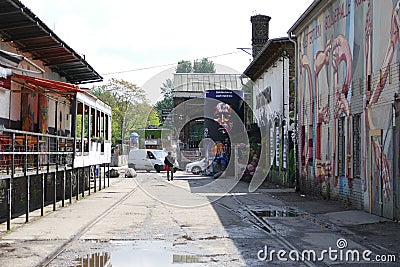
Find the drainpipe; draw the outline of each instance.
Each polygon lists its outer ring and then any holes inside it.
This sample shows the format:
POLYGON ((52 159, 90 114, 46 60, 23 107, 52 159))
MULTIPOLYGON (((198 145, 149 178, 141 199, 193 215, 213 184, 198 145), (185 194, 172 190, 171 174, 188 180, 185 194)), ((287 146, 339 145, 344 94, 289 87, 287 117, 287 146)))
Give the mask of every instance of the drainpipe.
POLYGON ((282 154, 281 152, 282 163, 280 167, 281 171, 282 169, 283 177, 283 184, 287 183, 286 182, 286 178, 285 176, 286 172, 284 168, 283 169, 284 159, 283 154, 285 153, 285 149, 284 151, 285 146, 284 131, 284 126, 283 122, 285 119, 285 58, 282 51, 282 110, 281 123, 280 121, 281 127, 281 148, 282 154))
MULTIPOLYGON (((295 126, 294 133, 295 131, 294 150, 294 154, 295 166, 296 166, 298 162, 297 143, 299 138, 298 133, 298 106, 297 91, 298 85, 297 87, 298 81, 297 82, 298 72, 298 66, 297 62, 298 58, 297 51, 297 45, 296 41, 292 38, 296 36, 291 34, 293 33, 291 31, 288 35, 289 41, 291 41, 294 45, 294 49, 295 53, 294 57, 295 69, 294 86, 295 97, 294 114, 295 115, 294 122, 295 126)), ((299 171, 296 167, 295 170, 295 190, 298 191, 300 190, 299 185, 299 179, 298 174, 300 170, 299 171)), ((300 168, 300 163, 298 165, 300 168)))

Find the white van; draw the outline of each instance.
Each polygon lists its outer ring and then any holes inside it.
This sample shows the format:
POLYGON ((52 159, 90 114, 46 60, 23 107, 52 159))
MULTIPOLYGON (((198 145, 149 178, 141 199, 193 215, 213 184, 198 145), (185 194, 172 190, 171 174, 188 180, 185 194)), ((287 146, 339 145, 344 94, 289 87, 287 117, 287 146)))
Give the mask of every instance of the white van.
POLYGON ((130 151, 128 158, 128 167, 137 170, 145 170, 148 172, 155 170, 159 172, 164 169, 164 160, 167 154, 164 150, 146 149, 136 149, 130 151))

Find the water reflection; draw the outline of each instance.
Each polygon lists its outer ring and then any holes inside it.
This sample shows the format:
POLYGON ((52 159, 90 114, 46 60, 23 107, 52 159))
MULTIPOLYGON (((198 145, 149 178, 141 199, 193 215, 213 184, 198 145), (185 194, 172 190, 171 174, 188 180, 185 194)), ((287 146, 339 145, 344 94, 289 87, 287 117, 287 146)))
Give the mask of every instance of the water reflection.
POLYGON ((265 210, 259 211, 261 210, 257 210, 255 211, 251 211, 259 217, 261 218, 264 217, 295 217, 299 216, 299 213, 293 210, 265 210))
POLYGON ((87 255, 84 257, 76 259, 76 262, 80 262, 79 263, 72 266, 73 267, 111 267, 112 265, 110 259, 110 254, 106 252, 105 253, 99 252, 96 253, 87 255))
POLYGON ((174 254, 172 251, 172 244, 166 241, 159 240, 155 241, 110 241, 110 246, 107 252, 95 253, 76 259, 77 264, 70 267, 123 267, 127 266, 131 267, 138 266, 142 267, 165 266, 194 266, 199 267, 200 260, 199 256, 193 255, 186 255, 174 254))

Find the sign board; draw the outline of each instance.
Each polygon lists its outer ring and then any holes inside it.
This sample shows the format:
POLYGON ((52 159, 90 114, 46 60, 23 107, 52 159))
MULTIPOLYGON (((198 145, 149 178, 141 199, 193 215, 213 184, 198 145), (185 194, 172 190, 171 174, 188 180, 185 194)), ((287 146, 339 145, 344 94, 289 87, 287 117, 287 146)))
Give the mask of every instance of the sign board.
POLYGON ((162 121, 165 121, 168 117, 172 110, 173 109, 162 109, 162 119, 161 117, 162 121))
POLYGON ((145 145, 157 145, 158 143, 158 141, 156 140, 146 140, 144 141, 145 145))
POLYGON ((229 134, 238 134, 243 132, 243 125, 242 121, 244 116, 243 99, 243 90, 235 90, 221 89, 219 90, 205 90, 205 118, 204 125, 208 132, 207 137, 209 137, 215 141, 220 141, 224 142, 229 134))

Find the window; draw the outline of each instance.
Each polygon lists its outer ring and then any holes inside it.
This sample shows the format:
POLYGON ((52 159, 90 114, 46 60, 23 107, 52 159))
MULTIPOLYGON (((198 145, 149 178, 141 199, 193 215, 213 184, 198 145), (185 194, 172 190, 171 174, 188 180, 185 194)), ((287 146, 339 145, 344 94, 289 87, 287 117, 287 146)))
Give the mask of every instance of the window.
POLYGON ((338 148, 338 173, 339 177, 345 176, 345 150, 345 144, 344 125, 345 117, 342 117, 338 119, 338 144, 337 142, 338 148))
POLYGON ((109 135, 109 115, 106 114, 105 117, 105 140, 110 140, 109 135))
POLYGON ((353 117, 353 178, 360 178, 361 172, 361 115, 356 113, 353 117))

